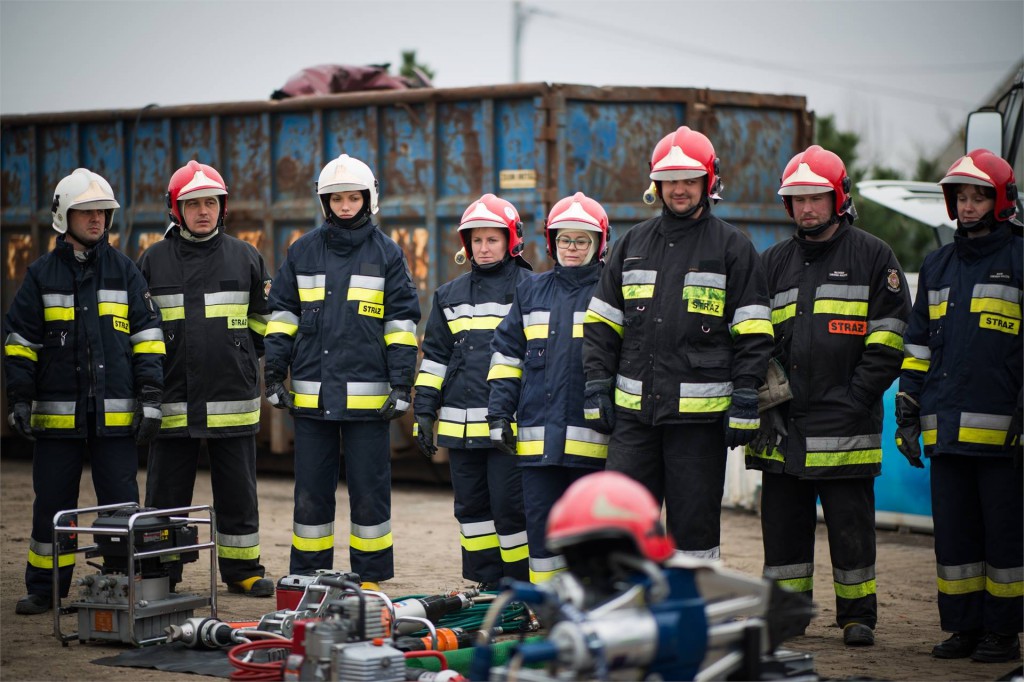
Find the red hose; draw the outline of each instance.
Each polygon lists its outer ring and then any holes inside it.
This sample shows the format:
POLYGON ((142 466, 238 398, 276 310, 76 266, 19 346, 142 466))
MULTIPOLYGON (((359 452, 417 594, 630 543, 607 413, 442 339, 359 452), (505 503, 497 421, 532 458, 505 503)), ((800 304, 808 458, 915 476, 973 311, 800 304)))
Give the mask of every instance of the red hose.
POLYGON ((410 651, 404 653, 405 658, 411 658, 434 657, 439 659, 441 671, 448 668, 447 660, 444 654, 440 651, 428 650, 422 651, 410 651))
POLYGON ((240 644, 228 650, 228 659, 237 670, 231 673, 230 679, 248 681, 277 681, 283 679, 283 671, 284 661, 252 663, 241 660, 248 652, 265 649, 280 649, 285 648, 290 651, 292 646, 291 640, 267 639, 240 644))

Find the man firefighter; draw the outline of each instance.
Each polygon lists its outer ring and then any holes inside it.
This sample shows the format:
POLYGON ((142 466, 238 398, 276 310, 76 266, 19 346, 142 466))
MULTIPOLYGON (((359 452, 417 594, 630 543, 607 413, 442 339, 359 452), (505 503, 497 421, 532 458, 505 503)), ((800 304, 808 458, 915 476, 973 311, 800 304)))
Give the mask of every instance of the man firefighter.
POLYGON ((217 534, 216 541, 220 574, 230 592, 254 596, 271 596, 275 588, 260 562, 255 433, 259 430, 260 402, 258 370, 267 318, 267 293, 270 281, 261 256, 253 246, 225 233, 228 190, 218 170, 193 160, 172 175, 167 194, 172 229, 140 257, 139 265, 162 312, 162 325, 166 342, 165 383, 160 434, 150 447, 145 505, 162 509, 191 505, 201 444, 205 441, 209 455, 217 534))
POLYGON ((74 564, 74 540, 53 547, 53 517, 59 510, 76 509, 83 464, 88 455, 99 505, 138 502, 136 444, 148 443, 160 428, 164 346, 159 312, 151 299, 145 281, 135 264, 107 242, 117 203, 107 180, 81 167, 58 183, 52 199, 52 226, 59 234, 54 249, 30 265, 4 321, 4 362, 11 427, 22 436, 34 441, 32 530, 25 579, 28 594, 17 602, 16 614, 40 614, 52 608, 52 569, 57 562, 61 598, 68 595, 74 564))
POLYGON ((712 205, 721 189, 718 159, 709 138, 684 126, 664 137, 653 150, 650 174, 663 205, 661 214, 632 228, 611 253, 587 312, 584 325, 585 411, 588 420, 611 433, 606 468, 627 474, 645 485, 666 506, 669 530, 682 553, 703 558, 720 557, 720 517, 727 449, 747 443, 758 430, 757 388, 761 385, 773 343, 765 276, 753 244, 740 230, 712 215, 712 205))
POLYGON ((816 514, 816 498, 820 498, 828 531, 836 601, 836 618, 846 645, 873 645, 876 619, 874 478, 881 473, 882 395, 898 374, 909 307, 906 279, 889 245, 852 225, 856 217, 845 167, 839 156, 816 145, 796 155, 785 168, 779 194, 797 229, 792 238, 771 247, 762 256, 770 287, 775 344, 761 427, 753 444, 747 448, 746 467, 763 471, 761 508, 766 577, 791 591, 812 595, 816 514), (787 379, 792 399, 779 401, 774 393, 787 379))

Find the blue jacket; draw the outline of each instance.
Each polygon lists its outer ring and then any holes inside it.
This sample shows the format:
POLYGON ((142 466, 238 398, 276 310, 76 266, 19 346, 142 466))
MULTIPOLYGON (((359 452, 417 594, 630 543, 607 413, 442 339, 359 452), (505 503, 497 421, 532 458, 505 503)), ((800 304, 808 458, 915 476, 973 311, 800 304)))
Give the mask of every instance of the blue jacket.
POLYGON ((921 424, 925 453, 930 456, 943 454, 1012 456, 1003 446, 1008 428, 1021 394, 1024 370, 1024 350, 1021 333, 1024 239, 1013 235, 1006 223, 987 236, 969 239, 959 231, 953 242, 928 255, 919 275, 917 296, 906 335, 900 389, 920 402, 921 424))
POLYGON ((420 315, 417 293, 402 249, 371 223, 349 230, 326 223, 292 243, 272 285, 269 298, 270 319, 265 336, 265 370, 285 376, 290 366, 296 416, 333 421, 355 421, 379 419, 377 412, 394 386, 412 387, 417 351, 415 332, 420 315))
POLYGON ((488 378, 490 389, 488 417, 518 421, 517 447, 518 461, 523 466, 564 466, 595 469, 603 469, 607 455, 608 436, 593 429, 584 418, 583 406, 584 380, 582 353, 584 316, 604 265, 599 263, 575 268, 557 267, 519 284, 512 308, 495 332, 488 378))
POLYGON ((126 256, 109 245, 106 234, 88 253, 84 262, 77 261, 71 244, 59 237, 54 250, 31 264, 4 321, 4 363, 9 404, 28 401, 32 404, 31 426, 42 437, 81 438, 86 436, 87 414, 92 400, 96 414, 96 436, 129 436, 137 398, 143 389, 158 398, 163 385, 164 338, 160 327, 160 314, 136 265, 126 256))

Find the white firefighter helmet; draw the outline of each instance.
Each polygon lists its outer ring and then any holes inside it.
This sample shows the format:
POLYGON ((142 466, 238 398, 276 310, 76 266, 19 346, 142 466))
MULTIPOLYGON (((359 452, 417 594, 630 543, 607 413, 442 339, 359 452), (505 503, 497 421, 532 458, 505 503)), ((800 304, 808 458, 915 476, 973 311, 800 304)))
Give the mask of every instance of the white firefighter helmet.
POLYGON ((102 209, 106 211, 105 229, 110 229, 113 221, 114 210, 120 207, 108 182, 100 175, 84 168, 78 168, 71 174, 62 179, 55 188, 51 210, 52 214, 52 228, 61 234, 65 234, 68 227, 68 217, 66 212, 70 209, 85 210, 102 209))
POLYGON ((329 199, 330 195, 337 192, 356 191, 367 192, 369 213, 378 214, 378 183, 372 171, 367 164, 346 154, 342 154, 325 165, 320 174, 317 184, 317 192, 320 197, 321 206, 325 217, 329 216, 329 199))

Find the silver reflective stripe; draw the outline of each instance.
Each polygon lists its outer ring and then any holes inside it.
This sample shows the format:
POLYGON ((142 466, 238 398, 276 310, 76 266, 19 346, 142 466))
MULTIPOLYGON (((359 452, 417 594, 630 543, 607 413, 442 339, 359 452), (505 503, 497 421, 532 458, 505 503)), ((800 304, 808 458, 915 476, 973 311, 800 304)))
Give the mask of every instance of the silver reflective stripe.
POLYGON ((940 290, 928 290, 928 301, 929 305, 937 305, 948 301, 950 289, 947 287, 940 290))
POLYGON ((188 406, 187 402, 177 402, 173 403, 165 403, 161 404, 161 408, 162 416, 174 416, 187 414, 187 410, 188 406))
POLYGON ((791 289, 777 293, 771 300, 771 308, 780 308, 793 303, 797 302, 799 293, 799 288, 793 288, 791 289))
POLYGON ((74 415, 76 410, 76 403, 73 401, 32 401, 32 413, 55 415, 74 415))
POLYGON ((97 302, 108 302, 126 304, 128 303, 128 296, 127 291, 121 290, 113 290, 101 289, 96 291, 97 302))
POLYGON ((1006 431, 1009 427, 1011 420, 1011 416, 963 412, 960 418, 960 428, 979 428, 984 429, 1006 431))
POLYGON ((878 331, 888 331, 902 336, 907 328, 907 323, 901 320, 894 318, 883 318, 869 321, 867 330, 869 334, 878 331))
POLYGON ((995 298, 1007 301, 1013 303, 1019 303, 1021 299, 1022 290, 1012 286, 997 284, 976 284, 973 289, 972 298, 995 298))
POLYGON ((648 284, 656 284, 657 271, 653 270, 631 270, 623 272, 622 281, 623 285, 648 284))
POLYGON ((29 550, 38 555, 45 556, 53 556, 53 547, 52 543, 47 543, 39 542, 31 538, 29 550))
POLYGON ((643 390, 643 386, 642 381, 626 377, 622 375, 616 375, 616 387, 621 390, 634 395, 640 395, 643 390))
POLYGON ((161 410, 157 407, 143 406, 143 417, 151 419, 161 419, 162 415, 161 410))
POLYGON ((437 362, 424 358, 420 367, 420 371, 440 377, 443 379, 446 375, 447 370, 447 366, 437 362))
POLYGON ((586 311, 576 311, 573 315, 573 324, 580 324, 584 323, 585 318, 586 314, 586 311))
POLYGON ((470 408, 466 409, 466 422, 482 422, 487 420, 488 407, 479 407, 477 408, 470 408))
POLYGON ((259 533, 255 533, 240 535, 231 535, 218 532, 216 538, 216 544, 223 546, 245 548, 252 547, 260 544, 259 533))
POLYGON ((352 395, 372 396, 385 395, 390 394, 390 385, 386 382, 347 382, 346 386, 347 394, 352 395))
POLYGON ((467 537, 472 537, 493 534, 497 533, 495 527, 493 520, 484 521, 460 524, 460 530, 462 534, 467 537))
POLYGON ((512 304, 502 304, 494 302, 478 303, 475 308, 474 316, 497 316, 502 317, 506 316, 511 309, 512 304))
POLYGON ((702 559, 716 560, 720 558, 720 546, 715 547, 707 550, 676 550, 676 554, 687 557, 702 559))
POLYGON ((506 549, 510 549, 527 544, 528 540, 526 531, 524 530, 511 535, 504 535, 498 534, 499 543, 501 548, 506 549))
POLYGON ((870 288, 865 285, 853 285, 825 284, 817 287, 815 295, 815 299, 828 298, 834 298, 848 300, 868 300, 870 292, 870 288))
MULTIPOLYGON (((372 276, 358 275, 352 275, 350 279, 350 287, 355 288, 362 288, 383 291, 385 286, 385 278, 372 276)), ((317 286, 324 286, 323 281, 317 286)))
POLYGON ((857 569, 843 570, 833 568, 833 577, 834 581, 844 585, 853 585, 869 581, 875 579, 875 568, 873 564, 872 566, 857 569))
POLYGON ((130 340, 133 345, 148 341, 163 341, 164 337, 161 328, 157 327, 147 330, 143 330, 131 335, 130 340))
POLYGON ((208 415, 223 414, 235 414, 251 412, 257 410, 260 404, 260 397, 251 399, 236 401, 212 401, 206 403, 206 410, 208 415))
POLYGON ((868 434, 845 437, 806 437, 806 451, 811 452, 842 452, 855 450, 876 449, 881 447, 881 434, 868 434))
POLYGON ((323 288, 326 283, 326 274, 317 274, 315 275, 296 275, 296 280, 297 288, 304 289, 323 288))
POLYGON ((291 385, 294 392, 296 393, 308 395, 314 395, 319 394, 322 384, 318 381, 308 381, 292 379, 291 385))
MULTIPOLYGON (((505 355, 498 352, 494 352, 491 357, 490 363, 490 367, 494 367, 496 365, 508 366, 518 368, 522 368, 523 362, 521 359, 505 355)), ((425 359, 424 364, 427 362, 425 359)))
POLYGON ((679 396, 682 398, 701 398, 731 396, 733 389, 732 382, 713 382, 709 383, 681 383, 679 396))
POLYGON ((929 347, 927 346, 911 344, 905 344, 904 348, 906 357, 908 356, 923 360, 930 360, 931 354, 929 347))
POLYGON ((536 573, 540 573, 551 572, 561 570, 566 568, 567 564, 564 556, 558 555, 548 558, 543 558, 529 557, 529 566, 530 570, 536 573))
MULTIPOLYGON (((604 445, 608 443, 610 436, 606 434, 603 434, 589 428, 570 425, 566 427, 566 438, 572 440, 604 445)), ((521 434, 523 429, 519 429, 521 434)))
POLYGON ((44 307, 74 307, 74 294, 43 294, 42 299, 44 307))
POLYGON ((544 440, 545 434, 545 426, 540 426, 538 427, 519 427, 517 438, 519 442, 530 441, 540 441, 544 440))
POLYGON ((701 272, 689 272, 685 275, 684 282, 684 287, 689 286, 701 286, 722 289, 726 289, 727 277, 725 274, 701 272))
POLYGON ((736 309, 732 322, 732 326, 744 321, 752 319, 758 319, 767 321, 771 319, 770 309, 767 306, 755 305, 741 307, 736 309))
POLYGON ((802 563, 779 566, 764 566, 763 571, 763 576, 768 579, 773 580, 788 580, 813 576, 814 572, 814 567, 813 563, 802 563))
POLYGON ((457 423, 465 423, 466 419, 466 410, 447 406, 442 406, 439 415, 439 419, 445 421, 457 423))
POLYGON ((415 333, 416 329, 416 324, 409 320, 393 320, 391 321, 385 322, 384 331, 385 336, 396 332, 406 332, 415 333))
POLYGON ((207 306, 213 305, 230 304, 248 304, 249 300, 249 291, 224 291, 222 292, 210 293, 204 294, 204 301, 207 306))
POLYGON ((373 539, 381 537, 391 532, 391 522, 389 520, 382 523, 371 526, 366 526, 350 523, 350 533, 357 537, 365 539, 373 539))
POLYGON ((474 310, 474 306, 471 304, 463 304, 452 307, 442 309, 448 321, 461 317, 469 317, 473 316, 474 310))
POLYGON ((1000 584, 1006 584, 1024 581, 1024 567, 998 568, 994 567, 990 564, 986 564, 986 575, 994 582, 1000 584))
POLYGON ((967 564, 952 566, 948 566, 937 564, 936 569, 937 575, 940 579, 947 580, 959 580, 984 576, 986 573, 986 564, 983 562, 976 562, 967 564))
POLYGON ((550 319, 550 311, 546 310, 536 310, 524 315, 523 320, 524 327, 525 326, 548 324, 550 319))
POLYGON ((280 322, 293 325, 298 325, 300 321, 298 316, 288 311, 275 311, 270 315, 270 320, 276 322, 280 322))
POLYGON ((163 308, 180 307, 184 306, 184 294, 168 294, 166 295, 153 295, 152 299, 159 307, 163 308))
POLYGON ((104 399, 104 412, 134 412, 136 400, 132 399, 104 399))
POLYGON ((11 332, 5 339, 5 345, 21 345, 36 350, 42 349, 42 344, 33 343, 29 341, 24 337, 19 334, 11 332))
POLYGON ((937 429, 937 414, 929 414, 927 415, 921 415, 920 419, 922 430, 933 430, 937 429))
POLYGON ((495 428, 489 428, 489 436, 491 440, 497 441, 502 439, 502 428, 499 427, 495 428))
POLYGON ((603 301, 595 296, 591 300, 588 307, 589 310, 617 325, 622 326, 624 319, 624 315, 623 311, 603 301))
POLYGON ((293 522, 293 534, 301 538, 312 539, 318 539, 330 536, 334 534, 334 522, 317 525, 306 525, 293 522))

